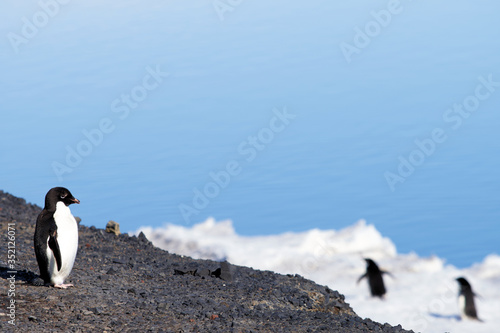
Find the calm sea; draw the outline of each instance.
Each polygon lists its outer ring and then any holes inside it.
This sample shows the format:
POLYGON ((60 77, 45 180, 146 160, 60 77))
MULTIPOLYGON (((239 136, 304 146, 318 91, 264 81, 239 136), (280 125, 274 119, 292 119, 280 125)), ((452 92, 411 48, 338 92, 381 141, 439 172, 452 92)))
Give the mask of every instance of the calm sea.
POLYGON ((16 3, 11 1, 0 5, 0 81, 2 120, 0 124, 1 188, 41 206, 47 189, 59 185, 68 187, 82 204, 71 208, 88 225, 103 227, 110 218, 120 223, 122 231, 136 230, 141 225, 159 226, 165 223, 192 225, 211 217, 233 220, 238 233, 245 235, 273 234, 312 229, 339 229, 364 218, 394 242, 400 252, 414 251, 423 256, 435 254, 462 268, 480 260, 488 253, 499 252, 500 154, 500 42, 499 3, 489 2, 478 7, 465 1, 352 1, 348 3, 314 0, 300 5, 287 2, 210 0, 183 3, 176 1, 123 1, 119 2, 45 0, 16 3))

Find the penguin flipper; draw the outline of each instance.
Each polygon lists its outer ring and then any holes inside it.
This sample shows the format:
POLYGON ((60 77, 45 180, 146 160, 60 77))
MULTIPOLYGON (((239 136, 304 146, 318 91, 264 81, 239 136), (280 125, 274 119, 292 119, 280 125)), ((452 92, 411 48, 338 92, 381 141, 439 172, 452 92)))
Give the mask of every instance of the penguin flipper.
POLYGON ((358 285, 360 281, 364 278, 368 276, 368 273, 366 273, 361 276, 360 277, 357 281, 357 283, 358 285))
POLYGON ((392 274, 390 272, 381 270, 382 273, 385 274, 389 275, 392 279, 396 279, 396 277, 392 274))
POLYGON ((49 247, 52 251, 56 260, 58 271, 60 271, 62 264, 61 260, 62 262, 61 255, 59 245, 57 241, 57 233, 58 232, 54 231, 50 233, 50 234, 48 242, 49 247))

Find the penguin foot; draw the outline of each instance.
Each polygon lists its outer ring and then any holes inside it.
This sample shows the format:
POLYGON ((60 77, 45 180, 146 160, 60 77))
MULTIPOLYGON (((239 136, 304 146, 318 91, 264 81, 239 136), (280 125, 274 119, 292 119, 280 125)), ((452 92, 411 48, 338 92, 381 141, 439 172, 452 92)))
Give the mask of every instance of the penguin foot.
POLYGON ((65 289, 67 289, 69 287, 73 287, 73 284, 57 284, 53 286, 56 288, 65 289))

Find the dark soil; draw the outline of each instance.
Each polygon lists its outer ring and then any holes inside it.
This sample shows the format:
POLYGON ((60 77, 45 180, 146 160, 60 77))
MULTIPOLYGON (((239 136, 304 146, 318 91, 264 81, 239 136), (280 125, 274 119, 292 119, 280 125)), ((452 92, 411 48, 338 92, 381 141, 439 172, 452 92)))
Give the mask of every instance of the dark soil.
POLYGON ((138 237, 130 237, 126 234, 116 235, 104 232, 105 222, 101 229, 79 225, 79 248, 74 268, 66 283, 73 283, 74 287, 64 290, 43 286, 38 288, 29 283, 39 275, 33 248, 33 237, 36 218, 41 208, 27 203, 22 199, 0 191, 0 218, 1 226, 0 259, 0 280, 2 291, 0 301, 0 332, 233 332, 408 332, 399 327, 384 325, 358 317, 338 292, 297 275, 285 275, 206 260, 198 260, 173 254, 155 247, 142 234, 138 237), (15 229, 15 266, 11 268, 8 261, 8 227, 10 222, 15 229), (15 317, 13 322, 9 307, 11 300, 15 300, 15 317), (11 275, 15 276, 15 285, 9 285, 11 275), (8 298, 9 292, 16 295, 8 298))

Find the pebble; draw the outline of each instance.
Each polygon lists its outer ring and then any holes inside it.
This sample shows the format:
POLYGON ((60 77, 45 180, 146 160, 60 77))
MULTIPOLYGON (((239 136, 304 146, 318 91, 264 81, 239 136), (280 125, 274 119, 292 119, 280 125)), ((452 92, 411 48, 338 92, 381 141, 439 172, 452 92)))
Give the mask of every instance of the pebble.
POLYGON ((115 234, 116 235, 120 235, 120 228, 118 223, 114 221, 111 220, 107 223, 106 228, 106 232, 115 234))

